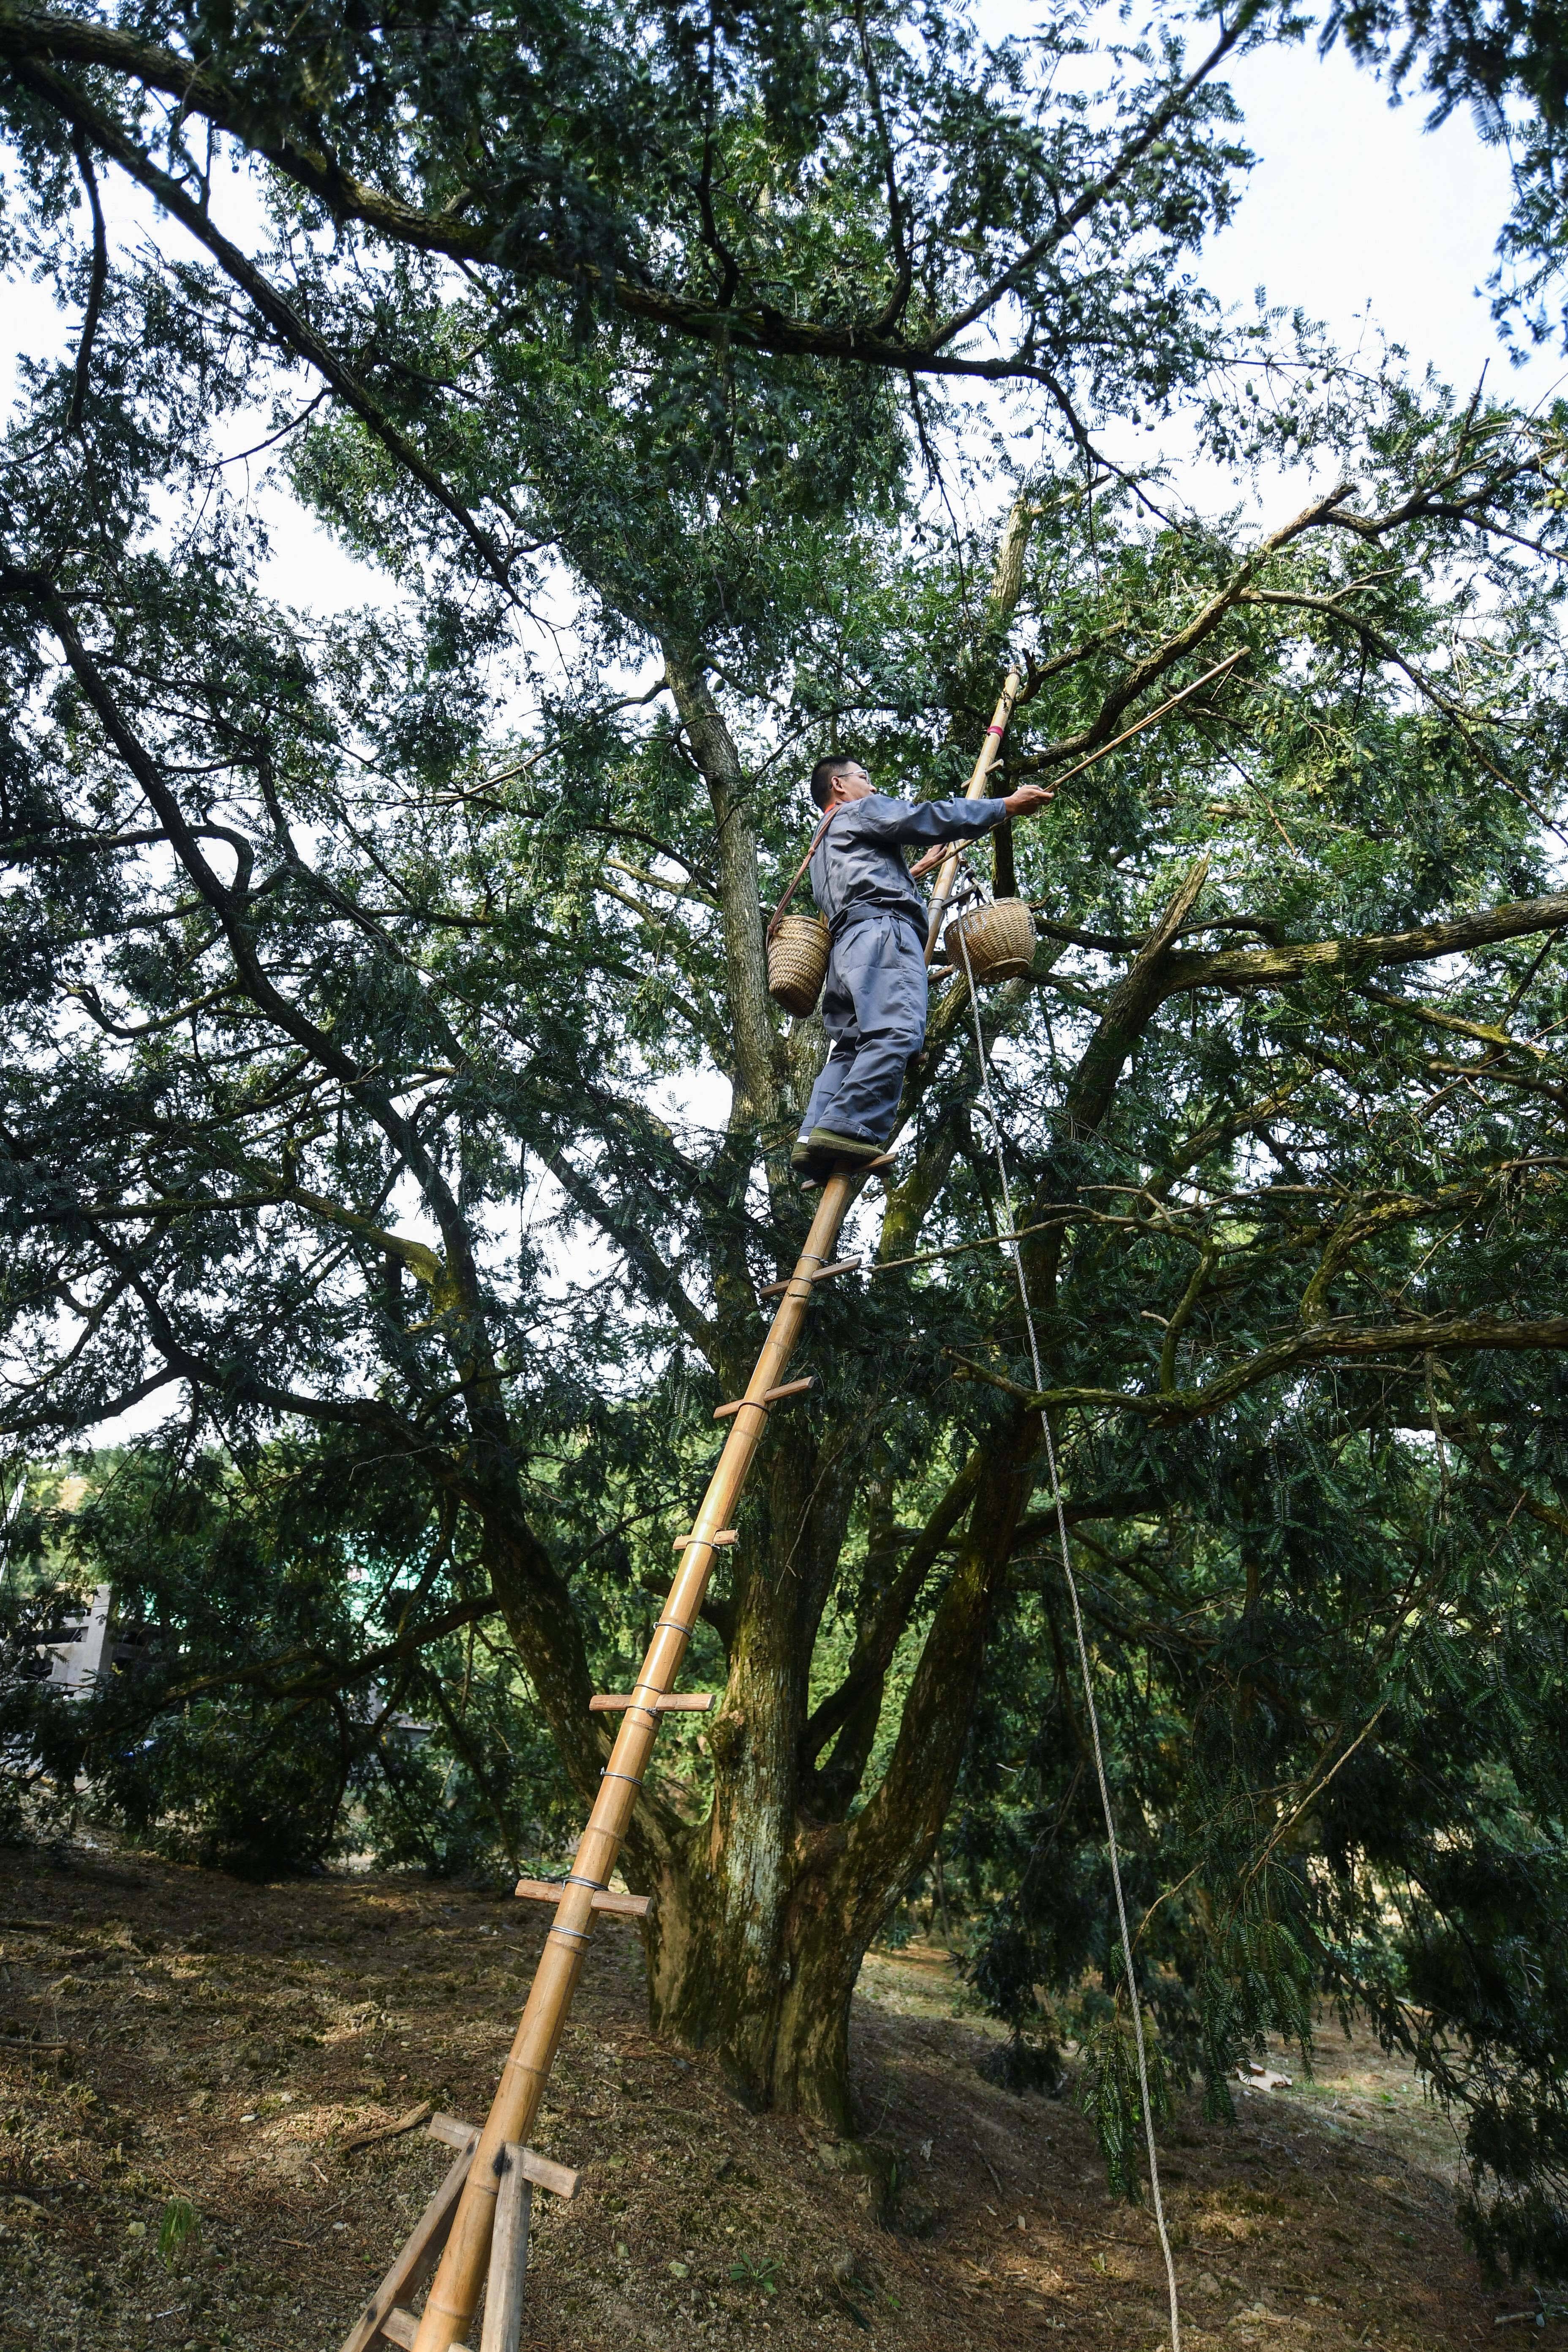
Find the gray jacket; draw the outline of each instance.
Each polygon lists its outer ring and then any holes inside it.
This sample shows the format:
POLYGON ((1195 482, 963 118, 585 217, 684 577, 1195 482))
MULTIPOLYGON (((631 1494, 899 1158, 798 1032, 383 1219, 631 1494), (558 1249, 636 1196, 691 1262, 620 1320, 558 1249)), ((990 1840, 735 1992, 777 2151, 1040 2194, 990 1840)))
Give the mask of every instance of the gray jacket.
POLYGON ((849 924, 871 914, 893 913, 910 922, 924 939, 927 919, 925 903, 909 875, 901 852, 903 845, 931 845, 978 836, 1002 822, 1007 813, 1002 798, 949 799, 914 803, 874 793, 841 805, 810 860, 809 875, 814 897, 836 940, 849 924))

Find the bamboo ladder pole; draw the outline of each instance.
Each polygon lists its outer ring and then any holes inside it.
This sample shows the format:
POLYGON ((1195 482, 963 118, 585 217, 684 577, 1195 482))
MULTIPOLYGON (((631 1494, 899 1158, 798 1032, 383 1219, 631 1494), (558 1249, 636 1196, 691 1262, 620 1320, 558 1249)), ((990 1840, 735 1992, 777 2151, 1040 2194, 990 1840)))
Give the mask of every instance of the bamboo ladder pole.
MULTIPOLYGON (((984 797, 990 774, 1000 756, 1003 738, 1022 688, 1022 678, 1016 670, 1009 670, 965 789, 964 798, 984 797)), ((935 951, 942 925, 960 868, 961 845, 952 845, 939 869, 931 901, 925 957, 929 967, 935 951)))
MULTIPOLYGON (((684 1547, 678 1571, 625 1714, 543 1949, 512 2047, 468 2172, 453 2223, 414 2340, 413 2352, 446 2352, 464 2340, 486 2276, 508 2145, 526 2143, 562 2036, 592 1929, 594 1894, 606 1887, 626 1835, 658 1725, 658 1701, 672 1693, 720 1548, 716 1539, 728 1531, 770 1412, 763 1397, 781 1384, 813 1294, 813 1276, 830 1265, 842 1221, 859 1187, 860 1171, 838 1169, 826 1179, 810 1228, 684 1547)), ((1010 671, 966 788, 966 797, 981 797, 1022 684, 1010 671)), ((925 953, 928 963, 960 861, 956 848, 942 863, 925 953)))

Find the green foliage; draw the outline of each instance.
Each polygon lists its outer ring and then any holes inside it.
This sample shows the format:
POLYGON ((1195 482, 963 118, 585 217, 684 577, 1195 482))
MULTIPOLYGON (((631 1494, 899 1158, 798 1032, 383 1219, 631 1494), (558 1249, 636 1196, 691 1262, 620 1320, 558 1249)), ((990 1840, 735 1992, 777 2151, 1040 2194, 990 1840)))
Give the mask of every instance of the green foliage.
POLYGON ((156 2242, 156 2252, 166 2269, 174 2270, 193 2254, 199 2244, 201 2231, 200 2216, 191 2200, 176 2194, 168 2200, 161 2215, 156 2242))
POLYGON ((6 1768, 0 1783, 14 1828, 80 1805, 175 1856, 262 1877, 311 1870, 350 1852, 437 1876, 502 1879, 570 1832, 577 1811, 524 1682, 510 1659, 475 1643, 470 1562, 452 1553, 424 1493, 340 1447, 280 1443, 254 1454, 242 1471, 215 1456, 135 1447, 78 1476, 87 1494, 65 1509, 57 1500, 32 1521, 62 1580, 25 1585, 18 1571, 3 1614, 7 1644, 22 1668, 0 1692, 6 1768), (37 1678, 41 1639, 68 1631, 77 1596, 105 1583, 116 1596, 112 1665, 95 1687, 71 1700, 37 1678), (416 1600, 426 1615, 408 1636, 416 1600))
MULTIPOLYGON (((1144 2158, 1136 2037, 1131 2020, 1113 2008, 1089 2024, 1082 2044, 1079 2095, 1082 2110, 1094 2123, 1112 2193, 1137 2202, 1144 2158)), ((1145 2067, 1152 2113, 1157 2124, 1170 2119, 1171 2105, 1163 2053, 1158 2042, 1145 2030, 1145 2067)))

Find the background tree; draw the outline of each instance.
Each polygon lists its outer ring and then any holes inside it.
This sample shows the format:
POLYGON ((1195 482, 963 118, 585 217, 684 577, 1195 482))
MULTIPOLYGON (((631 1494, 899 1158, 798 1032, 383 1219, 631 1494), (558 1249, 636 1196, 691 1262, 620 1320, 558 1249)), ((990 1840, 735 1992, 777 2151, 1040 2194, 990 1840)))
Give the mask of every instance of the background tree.
POLYGON ((428 1483, 391 1463, 289 1436, 241 1454, 190 1451, 182 1431, 163 1445, 102 1452, 68 1478, 33 1469, 9 1527, 2 1714, 9 1733, 6 1826, 13 1832, 86 1811, 181 1858, 261 1877, 317 1869, 349 1853, 437 1875, 531 1869, 568 1834, 580 1811, 495 1617, 487 1580, 458 1550, 458 1517, 448 1509, 431 1546, 428 1483), (47 1680, 50 1647, 71 1638, 74 1595, 108 1586, 113 1601, 107 1676, 83 1690, 47 1680), (436 1576, 444 1578, 440 1605, 425 1605, 436 1576))
MULTIPOLYGON (((1048 104, 1033 75, 1077 38, 908 50, 892 21, 815 24, 818 56, 839 58, 847 163, 826 119, 779 108, 809 63, 775 28, 650 26, 647 86, 584 56, 576 169, 601 151, 626 184, 595 213, 569 168, 527 149, 524 88, 473 26, 436 62, 471 66, 410 142, 427 37, 398 28, 373 61, 188 27, 181 105, 270 160, 278 250, 262 271, 214 227, 206 163, 153 163, 155 95, 176 71, 134 35, 85 21, 6 18, 33 257, 84 305, 69 362, 33 368, 0 490, 9 740, 4 1085, 11 1434, 37 1453, 135 1402, 177 1394, 185 1412, 192 1560, 231 1563, 204 1621, 195 1575, 174 1596, 206 1689, 165 1663, 146 1703, 199 1759, 203 1707, 299 1699, 346 1725, 340 1797, 364 1759, 353 1694, 469 1626, 505 1631, 565 1771, 596 1785, 603 1740, 585 1710, 634 1654, 711 1445, 710 1408, 749 1370, 757 1286, 792 1261, 802 1231, 783 1162, 823 1037, 781 1023, 764 994, 759 898, 796 849, 799 776, 816 750, 847 739, 909 790, 951 788, 968 759, 1005 636, 1029 657, 1010 776, 1068 772, 1164 693, 1243 658, 1168 725, 1070 783, 1047 825, 996 851, 1046 917, 1028 979, 986 1003, 1049 1387, 1036 1391, 1005 1265, 965 995, 951 980, 911 1076, 879 1269, 816 1310, 810 1405, 772 1431, 742 1546, 715 1589, 695 1669, 722 1682, 708 1754, 645 1792, 627 1869, 658 1889, 649 1979, 657 2020, 722 2051, 756 2098, 847 2119, 848 1995, 864 1949, 930 1862, 962 1773, 1015 1941, 985 1962, 1000 2000, 1068 1983, 1095 1946, 1095 1836, 1037 1493, 1042 1413, 1056 1414, 1069 1510, 1106 1646, 1120 1771, 1157 1824, 1133 1842, 1172 2053, 1223 2100, 1226 2068, 1267 2021, 1297 2026, 1327 1984, 1406 2032, 1446 2087, 1475 2103, 1472 2148, 1505 2188, 1493 2242, 1545 2245, 1554 2226, 1558 2009, 1524 1951, 1499 1969, 1483 1906, 1525 1877, 1551 1935, 1557 1885, 1554 1631, 1528 1552, 1475 1567, 1494 1501, 1552 1527, 1556 1354, 1556 814, 1563 416, 1526 422, 1270 349, 1251 384, 1181 259, 1229 203, 1225 98, 1173 55, 1048 104), (263 592, 257 527, 215 488, 226 422, 251 412, 274 359, 314 373, 305 408, 279 408, 294 481, 405 593, 381 611, 321 623, 263 592), (1173 520, 1093 454, 1109 404, 1199 403, 1211 446, 1240 461, 1306 457, 1323 472, 1309 504, 1261 540, 1240 520, 1173 520), (920 478, 939 457, 953 494, 983 431, 902 379, 986 317, 1021 331, 973 365, 1037 384, 1053 435, 1002 498, 952 513, 920 478), (109 156, 185 224, 215 264, 110 267, 89 208, 79 250, 65 193, 109 156), (257 1560, 268 1544, 333 1594, 300 1659, 298 1598, 257 1560), (516 150, 443 181, 460 139, 491 117, 516 150), (865 289, 910 259, 892 322, 869 337, 865 289), (740 307, 776 262, 793 308, 781 325, 740 307), (531 633, 569 587, 579 597, 570 655, 531 633), (258 1583, 279 1605, 221 1622, 223 1595, 258 1583), (1016 1755, 1037 1821, 986 1783, 1016 1755), (521 196, 553 173, 555 212, 529 226, 521 196), (549 1227, 595 1244, 563 1268, 549 1227)), ((130 1483, 83 1527, 83 1562, 153 1601, 177 1579, 130 1483)), ((1095 2075, 1113 2149, 1121 2105, 1114 2017, 1095 2075)), ((127 1807, 166 1803, 176 1775, 121 1784, 127 1807)))

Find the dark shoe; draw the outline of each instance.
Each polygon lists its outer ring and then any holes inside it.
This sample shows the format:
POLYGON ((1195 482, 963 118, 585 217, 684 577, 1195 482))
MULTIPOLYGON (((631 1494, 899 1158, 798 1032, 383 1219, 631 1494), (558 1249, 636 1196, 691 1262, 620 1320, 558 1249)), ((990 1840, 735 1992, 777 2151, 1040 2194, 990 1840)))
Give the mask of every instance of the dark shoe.
POLYGON ((791 1155, 792 1172, 798 1178, 813 1181, 817 1181, 826 1171, 828 1163, 826 1158, 805 1139, 796 1141, 791 1155))
POLYGON ((812 1129, 806 1140, 807 1149, 817 1160, 824 1162, 847 1162, 856 1166, 884 1158, 886 1146, 866 1138, 847 1136, 818 1126, 812 1129))

